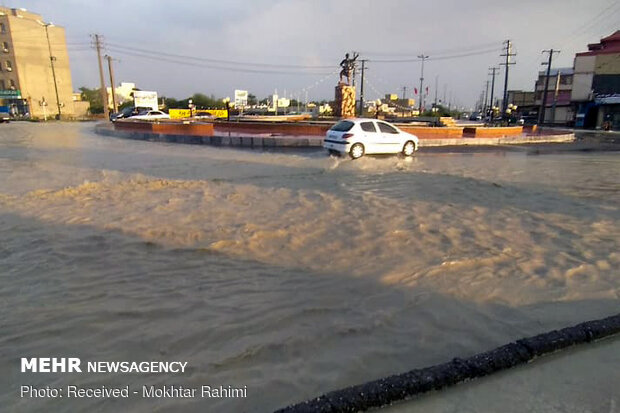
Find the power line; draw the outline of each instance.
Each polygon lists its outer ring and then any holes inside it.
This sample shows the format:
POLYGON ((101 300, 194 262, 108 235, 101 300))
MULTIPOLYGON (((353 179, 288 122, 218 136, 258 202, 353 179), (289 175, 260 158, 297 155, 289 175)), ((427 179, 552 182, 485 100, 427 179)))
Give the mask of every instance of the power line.
POLYGON ((234 72, 254 73, 265 74, 277 74, 300 75, 318 75, 327 74, 327 72, 298 72, 270 70, 250 69, 239 68, 237 67, 211 65, 199 63, 184 61, 177 59, 163 57, 159 57, 135 52, 129 52, 113 47, 108 47, 109 50, 128 56, 141 58, 178 64, 189 66, 223 70, 234 72))
MULTIPOLYGON (((477 51, 481 49, 487 49, 497 44, 497 42, 488 43, 472 46, 468 48, 459 47, 457 48, 446 49, 432 50, 426 52, 435 56, 440 56, 446 54, 453 54, 456 52, 466 52, 477 51)), ((403 53, 399 52, 391 53, 382 52, 364 51, 364 55, 369 56, 401 56, 405 57, 408 56, 412 57, 417 56, 421 52, 409 52, 403 53)))
MULTIPOLYGON (((459 58, 480 55, 492 53, 496 53, 499 49, 497 47, 493 47, 495 48, 483 50, 475 52, 462 53, 446 56, 435 57, 426 59, 424 60, 435 61, 446 60, 459 58)), ((410 63, 420 62, 421 60, 419 57, 414 59, 370 59, 374 63, 410 63)))
POLYGON ((283 64, 249 62, 226 60, 206 58, 194 56, 182 55, 138 48, 120 45, 112 43, 108 43, 109 46, 118 49, 147 54, 161 56, 165 56, 173 58, 193 60, 203 62, 223 64, 248 66, 269 67, 279 68, 284 67, 288 68, 309 69, 324 69, 333 68, 335 65, 305 65, 283 64))

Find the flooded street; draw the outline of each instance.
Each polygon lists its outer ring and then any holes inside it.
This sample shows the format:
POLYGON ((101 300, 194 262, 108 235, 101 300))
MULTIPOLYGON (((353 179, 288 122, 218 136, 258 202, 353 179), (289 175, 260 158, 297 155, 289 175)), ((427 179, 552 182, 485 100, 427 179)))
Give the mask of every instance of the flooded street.
MULTIPOLYGON (((620 312, 620 152, 590 152, 532 155, 518 148, 463 152, 421 151, 412 160, 389 156, 354 160, 331 158, 319 150, 269 152, 124 140, 94 135, 94 124, 62 123, 55 124, 13 123, 0 126, 0 367, 3 371, 0 404, 12 411, 269 411, 342 387, 484 351, 519 338, 620 312), (210 399, 42 400, 18 398, 20 384, 109 386, 176 385, 248 386, 246 399, 210 399), (19 357, 55 357, 116 361, 187 360, 189 370, 183 374, 20 374, 19 357)), ((620 409, 619 372, 620 341, 613 339, 545 361, 539 370, 535 364, 394 407, 395 411, 524 411, 541 405, 540 411, 612 411, 620 409)))

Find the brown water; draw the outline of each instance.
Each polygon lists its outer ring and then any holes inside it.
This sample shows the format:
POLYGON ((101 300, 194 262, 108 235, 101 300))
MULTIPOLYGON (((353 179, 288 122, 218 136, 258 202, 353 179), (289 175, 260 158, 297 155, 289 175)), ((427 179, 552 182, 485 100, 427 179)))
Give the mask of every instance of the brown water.
MULTIPOLYGON (((616 153, 585 153, 532 156, 521 150, 458 153, 421 151, 413 160, 394 157, 366 158, 354 162, 325 156, 321 151, 259 152, 122 140, 94 135, 92 124, 12 124, 0 127, 0 372, 0 405, 16 411, 186 411, 268 411, 345 386, 487 350, 514 339, 617 313, 620 293, 620 156, 616 153), (247 386, 248 399, 37 400, 18 398, 19 384, 60 386, 71 384, 91 386, 180 384, 189 387, 205 384, 247 386), (185 375, 19 374, 19 357, 64 356, 113 361, 186 360, 191 368, 185 375)), ((579 367, 574 380, 587 382, 618 353, 618 342, 596 348, 587 374, 579 367)), ((457 409, 448 401, 467 389, 421 401, 436 411, 486 411, 477 397, 457 409)), ((598 395, 570 403, 578 412, 620 402, 620 397, 602 386, 598 395)), ((540 382, 559 398, 576 393, 574 387, 563 387, 550 376, 540 382)), ((478 392, 493 399, 500 379, 480 383, 478 392)), ((616 368, 604 379, 618 384, 620 376, 616 368)), ((556 361, 570 370, 573 358, 556 361)), ((520 398, 532 396, 522 384, 520 398)))

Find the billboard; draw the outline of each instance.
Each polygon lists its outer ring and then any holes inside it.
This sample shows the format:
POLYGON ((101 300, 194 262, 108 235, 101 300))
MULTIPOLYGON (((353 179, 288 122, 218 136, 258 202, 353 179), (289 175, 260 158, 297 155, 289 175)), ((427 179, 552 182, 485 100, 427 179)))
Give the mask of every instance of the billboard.
POLYGON ((158 110, 158 101, 157 92, 151 91, 133 91, 134 103, 134 107, 148 107, 154 110, 158 110))
POLYGON ((248 91, 246 90, 235 90, 235 93, 234 104, 236 108, 242 108, 247 106, 248 102, 248 91))
POLYGON ((193 112, 194 115, 204 113, 208 113, 212 115, 216 118, 227 118, 227 111, 221 109, 193 110, 191 114, 189 109, 169 109, 169 115, 171 119, 177 119, 190 118, 193 112))

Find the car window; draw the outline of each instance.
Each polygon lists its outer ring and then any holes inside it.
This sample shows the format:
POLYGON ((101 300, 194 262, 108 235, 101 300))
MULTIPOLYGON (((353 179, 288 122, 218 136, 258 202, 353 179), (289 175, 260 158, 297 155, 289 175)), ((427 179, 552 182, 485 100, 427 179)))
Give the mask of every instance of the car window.
POLYGON ((348 131, 353 127, 354 123, 350 121, 340 121, 331 128, 330 130, 340 132, 344 132, 348 131))
POLYGON ((371 132, 376 133, 376 128, 373 122, 362 122, 360 125, 362 130, 366 132, 371 132))
POLYGON ((397 134, 399 133, 397 129, 392 126, 382 122, 378 122, 379 129, 382 133, 397 134))

